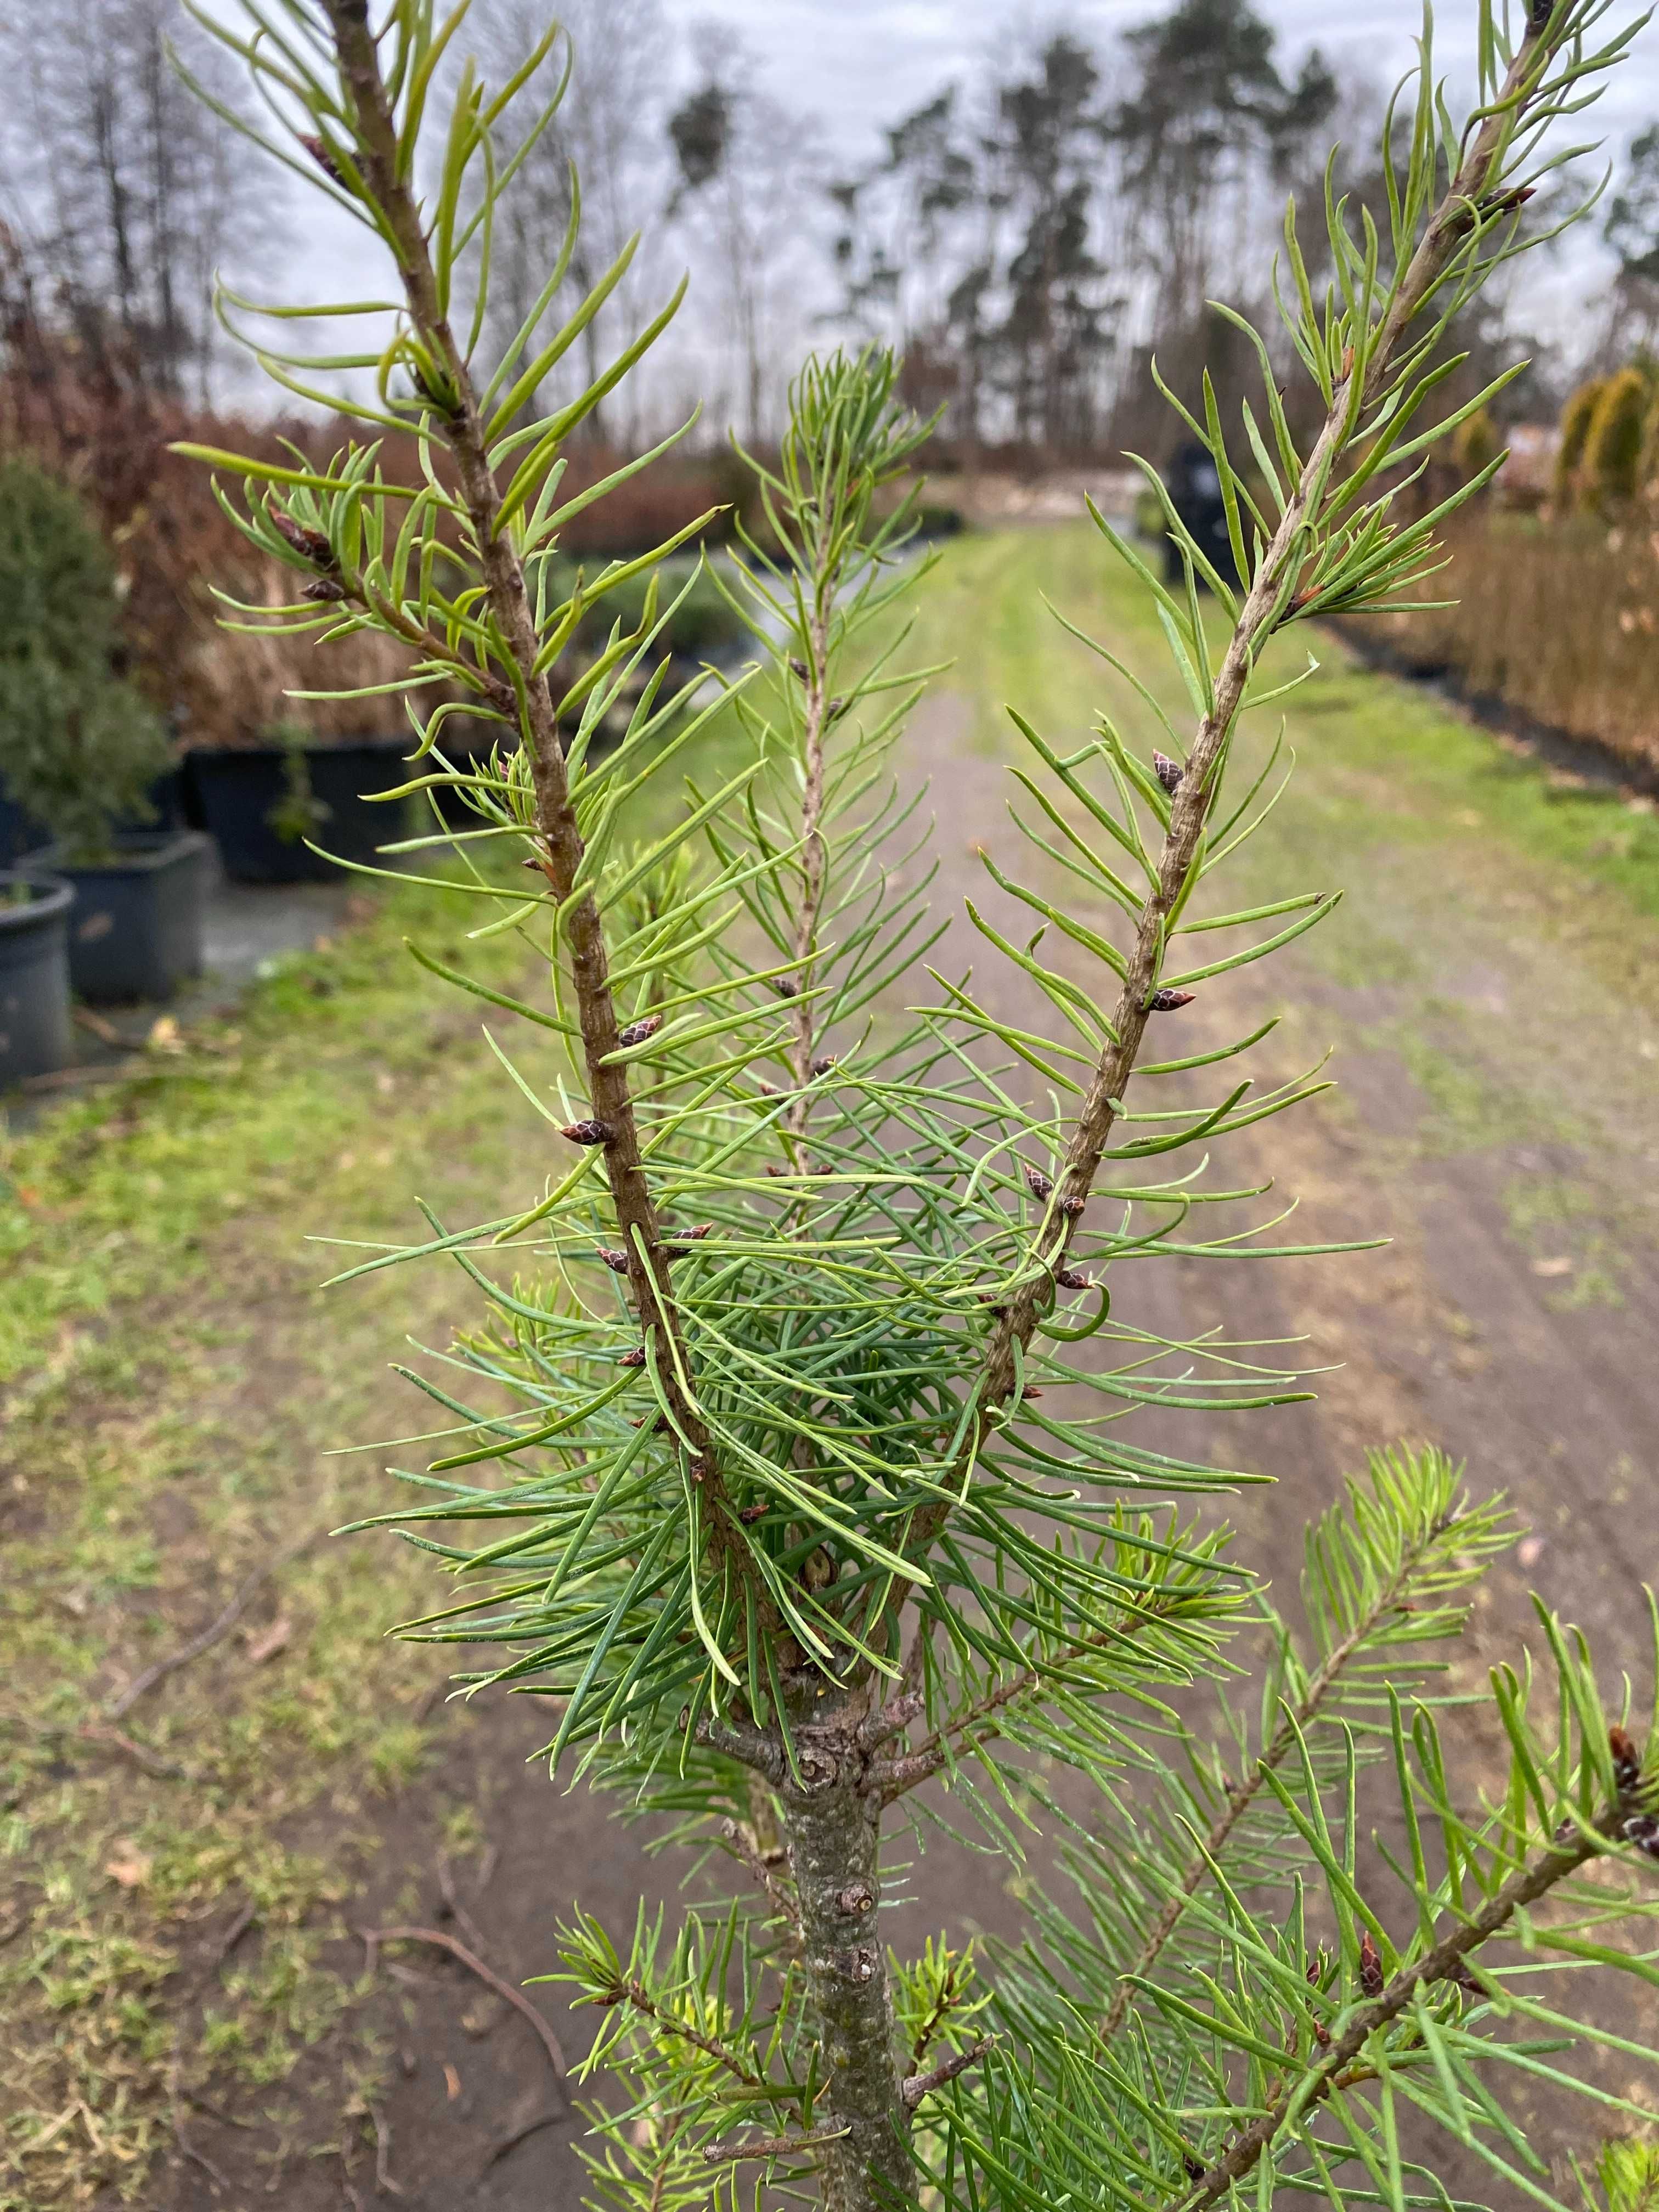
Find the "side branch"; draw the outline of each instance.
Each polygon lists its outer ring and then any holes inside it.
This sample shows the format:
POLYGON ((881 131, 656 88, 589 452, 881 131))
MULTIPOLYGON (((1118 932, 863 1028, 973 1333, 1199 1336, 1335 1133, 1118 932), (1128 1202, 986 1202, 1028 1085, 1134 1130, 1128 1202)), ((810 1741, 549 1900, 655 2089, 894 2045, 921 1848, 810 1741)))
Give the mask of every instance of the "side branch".
MULTIPOLYGON (((1154 888, 1142 907, 1109 1031, 1113 1040, 1097 1066, 1057 1175, 1043 1266, 1012 1295, 986 1348, 975 1414, 958 1454, 954 1479, 966 1479, 991 1425, 1004 1416, 1019 1372, 1017 1355, 1030 1343, 1099 1169, 1138 1058, 1156 990, 1167 924, 1194 867, 1226 751, 1257 655, 1282 617, 1284 588, 1303 563, 1318 505, 1369 399, 1377 395, 1408 328, 1471 240, 1472 211, 1483 206, 1510 135, 1520 126, 1560 35, 1550 36, 1554 8, 1534 6, 1502 88, 1428 223, 1367 352, 1356 385, 1352 367, 1335 385, 1327 418, 1256 571, 1213 683, 1211 706, 1200 725, 1174 798, 1154 888)), ((908 1548, 924 1555, 948 1518, 949 1504, 937 1501, 917 1511, 908 1548)), ((896 1611, 910 1588, 901 1584, 890 1601, 896 1611)))
MULTIPOLYGON (((604 1127, 605 1169, 642 1329, 657 1345, 656 1368, 674 1429, 690 1456, 702 1464, 713 1541, 745 1577, 754 1570, 714 1458, 711 1436, 678 1377, 690 1371, 672 1292, 670 1266, 645 1170, 627 1067, 618 1062, 620 1026, 610 982, 603 923, 593 892, 574 896, 585 849, 572 799, 550 675, 537 669, 540 641, 529 586, 512 535, 498 527, 501 502, 471 369, 445 313, 420 210, 401 167, 397 125, 365 0, 325 0, 343 87, 353 102, 362 174, 394 249, 410 324, 445 374, 447 398, 429 401, 454 462, 493 618, 510 665, 514 708, 533 781, 538 859, 552 893, 561 905, 592 1116, 604 1127)), ((763 1595, 762 1611, 769 1622, 773 1609, 763 1595)))
POLYGON ((1099 2028, 1101 2041, 1109 2042, 1121 2026, 1133 2001, 1134 1983, 1148 1975, 1183 1917, 1188 1905, 1265 1784, 1267 1776, 1283 1762, 1310 1722, 1316 1719, 1346 1667, 1381 1622, 1398 1604, 1425 1550, 1445 1531, 1438 1527, 1426 1532, 1419 1545, 1407 1555, 1360 1621, 1329 1653, 1312 1679, 1292 1720, 1284 1718, 1250 1773, 1229 1792, 1224 1807, 1199 1850, 1189 1856, 1176 1891, 1167 1899, 1149 1931, 1142 1948, 1115 1995, 1099 2028))
POLYGON ((1589 1837, 1573 1831, 1573 1841, 1556 1843, 1531 1869, 1523 1869, 1510 1878, 1477 1915, 1447 1936, 1417 1963, 1401 1971, 1372 2002, 1363 2007, 1299 2081, 1242 2132, 1192 2191, 1169 2207, 1169 2212, 1205 2212, 1253 2171, 1283 2127, 1342 2086, 1342 2079, 1373 2035, 1392 2023, 1409 2006, 1418 1991, 1440 1980, 1456 1979, 1471 1954, 1597 1853, 1600 1843, 1616 1837, 1629 1808, 1622 1802, 1599 1819, 1589 1837))
MULTIPOLYGON (((1042 1691, 1046 1676, 1082 1657, 1131 1638, 1136 1627, 1164 1617, 1169 1607, 1162 1602, 1126 1611, 1122 1621, 1061 1646, 1042 1663, 1023 1668, 941 1726, 912 1750, 871 1764, 866 1778, 865 1792, 884 1808, 939 1771, 948 1761, 953 1744, 972 1732, 988 1736, 1000 1733, 1000 1717, 1015 1701, 1042 1691)), ((914 1691, 873 1717, 861 1733, 862 1741, 873 1744, 899 1732, 921 1711, 921 1693, 914 1691)))
POLYGON ((803 682, 802 896, 793 946, 797 966, 793 977, 791 1061, 796 1091, 783 1117, 785 1128, 797 1141, 805 1138, 811 1109, 811 1085, 815 1073, 816 1036, 811 988, 811 956, 816 949, 826 873, 827 854, 822 828, 824 793, 824 733, 830 716, 829 611, 837 580, 827 567, 823 543, 828 519, 821 520, 811 579, 812 598, 805 627, 803 682))
POLYGON ((908 2076, 902 2084, 901 2095, 906 2109, 913 2112, 927 2095, 944 2086, 979 2061, 991 2047, 994 2039, 986 2036, 964 2050, 951 2054, 927 2071, 908 2076))

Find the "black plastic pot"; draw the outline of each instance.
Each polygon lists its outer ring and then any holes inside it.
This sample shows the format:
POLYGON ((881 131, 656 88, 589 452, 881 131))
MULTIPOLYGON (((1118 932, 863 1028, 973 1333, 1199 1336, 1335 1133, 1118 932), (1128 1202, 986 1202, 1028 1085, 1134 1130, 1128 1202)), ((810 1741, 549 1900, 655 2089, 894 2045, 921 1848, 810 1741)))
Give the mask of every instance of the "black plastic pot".
POLYGON ((67 924, 75 894, 70 884, 48 876, 0 873, 0 1091, 29 1077, 54 1071, 68 1064, 71 1048, 67 924))
POLYGON ((38 849, 45 841, 45 832, 3 791, 0 789, 0 869, 7 868, 27 854, 38 849))
POLYGON ((404 835, 406 814, 401 805, 370 803, 366 794, 391 791, 416 774, 405 758, 413 739, 388 738, 304 749, 304 769, 313 819, 308 829, 283 819, 295 812, 295 791, 288 754, 279 747, 195 749, 185 757, 195 815, 217 842, 227 874, 234 881, 265 884, 333 880, 339 872, 302 842, 307 836, 327 854, 357 862, 374 862, 378 848, 404 835))
MULTIPOLYGON (((0 787, 0 869, 27 856, 38 853, 51 842, 48 830, 23 811, 0 787)), ((200 824, 187 823, 182 772, 175 767, 155 780, 148 793, 149 818, 121 824, 119 829, 172 830, 200 824)))
POLYGON ((202 973, 204 911, 211 852, 210 839, 198 830, 134 831, 118 836, 112 860, 87 866, 64 860, 50 848, 30 862, 72 885, 76 901, 68 922, 70 985, 77 995, 94 1004, 165 1000, 185 980, 202 973))

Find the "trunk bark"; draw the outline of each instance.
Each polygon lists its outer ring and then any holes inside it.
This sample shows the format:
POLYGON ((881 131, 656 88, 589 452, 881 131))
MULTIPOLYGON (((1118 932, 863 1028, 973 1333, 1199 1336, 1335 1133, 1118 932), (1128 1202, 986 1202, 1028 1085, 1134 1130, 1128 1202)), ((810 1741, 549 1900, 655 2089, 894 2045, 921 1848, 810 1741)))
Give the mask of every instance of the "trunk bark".
POLYGON ((824 2149, 822 2170, 826 2212, 884 2212, 915 2187, 908 2112, 902 2100, 884 1948, 878 1933, 879 1814, 857 1791, 855 1758, 824 1756, 803 1745, 801 1758, 806 1790, 788 1784, 782 1793, 783 1826, 801 1923, 802 1958, 813 2008, 822 2027, 829 2089, 817 2123, 844 2128, 847 2135, 824 2149))

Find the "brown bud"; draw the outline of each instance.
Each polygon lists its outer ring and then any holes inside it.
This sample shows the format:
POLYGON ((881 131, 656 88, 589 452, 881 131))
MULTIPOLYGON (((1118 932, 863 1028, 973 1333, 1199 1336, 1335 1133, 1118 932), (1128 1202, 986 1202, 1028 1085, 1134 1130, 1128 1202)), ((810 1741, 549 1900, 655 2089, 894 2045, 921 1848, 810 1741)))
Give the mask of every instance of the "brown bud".
POLYGON ((626 1251, 601 1245, 596 1248, 598 1255, 604 1264, 614 1273, 625 1277, 630 1273, 630 1257, 626 1251))
POLYGON ((752 1525, 764 1516, 769 1508, 766 1502, 759 1502, 743 1508, 738 1512, 738 1517, 744 1525, 752 1525))
POLYGON ((592 1146, 609 1144, 613 1141, 615 1133, 610 1125, 596 1118, 587 1118, 561 1127, 560 1132, 566 1139, 580 1146, 592 1146))
POLYGON ((774 988, 778 996, 786 1000, 793 999, 798 994, 798 986, 793 979, 787 977, 774 978, 774 988))
POLYGON ((1158 781, 1167 793, 1173 796, 1178 789, 1183 779, 1184 769, 1182 765, 1158 750, 1154 750, 1152 757, 1154 770, 1158 781))
POLYGON ((1193 993, 1167 988, 1160 988, 1153 993, 1148 1003, 1148 1012, 1173 1012, 1192 1002, 1194 996, 1193 993))
POLYGON ((674 1231, 662 1247, 664 1252, 670 1259, 685 1256, 693 1243, 702 1240, 711 1234, 714 1227, 714 1224, 703 1224, 688 1230, 674 1231))
POLYGON ((756 1088, 763 1095, 768 1097, 776 1097, 781 1095, 779 1087, 763 1079, 756 1078, 756 1088))
POLYGON ((314 134, 301 134, 298 142, 312 156, 318 165, 331 179, 338 184, 346 182, 343 176, 325 142, 314 134))
POLYGON ((844 713, 848 702, 844 697, 837 696, 830 699, 826 703, 825 711, 826 720, 833 720, 844 713))
POLYGON ((1057 1209, 1061 1215, 1068 1218, 1077 1218, 1086 1210, 1087 1200, 1085 1197, 1075 1194, 1063 1196, 1059 1200, 1057 1209))
POLYGON ((1621 1795, 1626 1795, 1635 1790, 1641 1778, 1641 1758, 1633 1742, 1623 1728, 1616 1725, 1609 1728, 1608 1739, 1617 1785, 1621 1795))
POLYGON ((1096 1285, 1093 1279, 1082 1272, 1068 1267, 1055 1270, 1054 1281, 1060 1288, 1076 1291, 1093 1289, 1096 1285))
POLYGON ((807 664, 798 657, 792 657, 788 663, 789 670, 803 684, 810 679, 810 670, 807 664))
POLYGON ((1659 1863, 1659 1820, 1650 1815, 1638 1815, 1626 1820, 1623 1826, 1623 1833, 1626 1840, 1644 1855, 1659 1863))
POLYGON ((814 1059, 811 1065, 811 1073, 815 1077, 825 1076, 839 1064, 835 1055, 825 1054, 814 1059))
POLYGON ((660 1014, 652 1014, 641 1018, 621 1030, 618 1041, 622 1047, 628 1048, 641 1043, 649 1038, 661 1027, 665 1018, 660 1014))
POLYGON ((836 1580, 836 1565, 828 1551, 820 1544, 809 1554, 801 1568, 801 1579, 809 1591, 818 1592, 828 1588, 836 1580))
POLYGON ((322 577, 313 580, 302 588, 301 596, 307 601, 324 603, 335 603, 343 600, 346 596, 343 587, 332 578, 322 577))
POLYGON ((1370 1932, 1367 1929, 1362 1933, 1359 1954, 1359 1977, 1362 1991, 1366 1996, 1374 1998, 1382 1995, 1384 1985, 1384 1978, 1379 1950, 1370 1932))
POLYGON ((623 1369, 636 1370, 646 1366, 647 1356, 645 1348, 642 1345, 634 1348, 621 1357, 617 1364, 623 1369))
POLYGON ((693 1481, 700 1485, 706 1483, 712 1478, 714 1471, 712 1461, 704 1455, 697 1455, 690 1461, 688 1470, 693 1481))
POLYGON ((1195 2182, 1203 2179, 1206 2171, 1204 2165, 1188 2152, 1182 2151, 1182 2166, 1188 2179, 1195 2182))
POLYGON ((1054 1188, 1052 1179, 1041 1170, 1026 1164, 1023 1170, 1024 1179, 1034 1197, 1040 1200, 1047 1200, 1054 1188))
POLYGON ((293 550, 319 567, 330 568, 335 565, 331 545, 325 534, 299 522, 283 507, 273 504, 268 510, 274 528, 293 550))
POLYGON ((1316 2018, 1314 2023, 1314 2033, 1316 2043, 1322 2047, 1329 2046, 1331 2040, 1330 2031, 1316 2018))

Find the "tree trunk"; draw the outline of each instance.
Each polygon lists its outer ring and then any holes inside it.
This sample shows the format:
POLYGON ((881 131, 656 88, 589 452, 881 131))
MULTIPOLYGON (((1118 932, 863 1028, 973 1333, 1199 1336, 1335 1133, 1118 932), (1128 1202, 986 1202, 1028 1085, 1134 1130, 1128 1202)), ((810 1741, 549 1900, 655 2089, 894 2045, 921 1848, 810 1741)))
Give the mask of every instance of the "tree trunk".
POLYGON ((784 1831, 800 1917, 803 1960, 813 2010, 820 2024, 830 2087, 816 2123, 847 2129, 844 2138, 827 2147, 822 2160, 827 2212, 878 2212, 914 2188, 908 2117, 902 2097, 885 1953, 877 1930, 878 1815, 856 1789, 857 1756, 831 1753, 802 1744, 801 1764, 807 1789, 787 1784, 782 1793, 784 1831))

